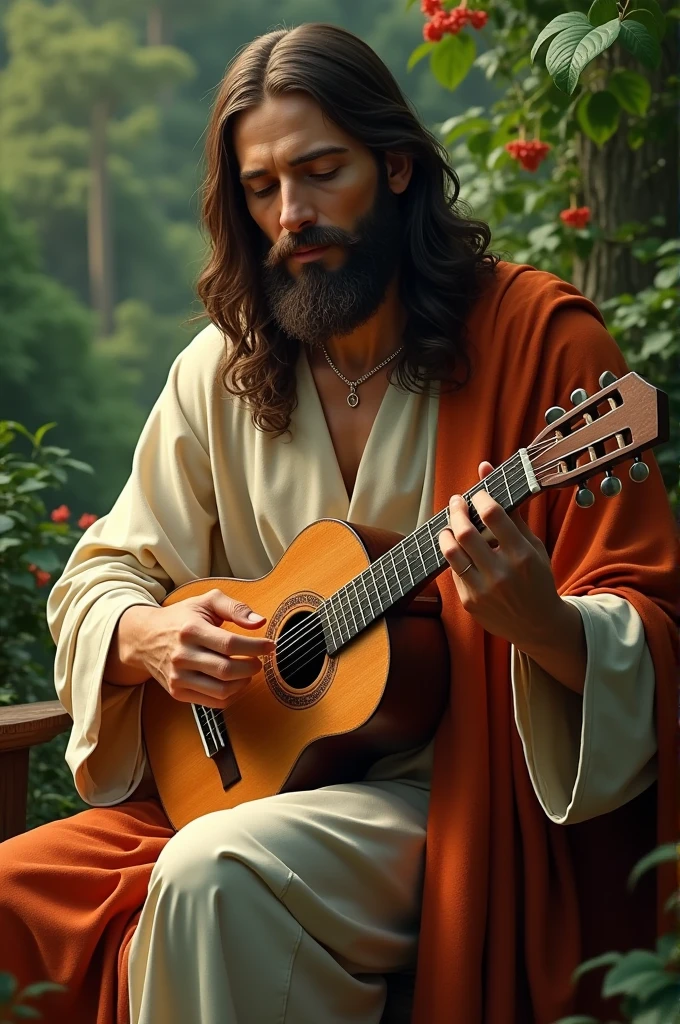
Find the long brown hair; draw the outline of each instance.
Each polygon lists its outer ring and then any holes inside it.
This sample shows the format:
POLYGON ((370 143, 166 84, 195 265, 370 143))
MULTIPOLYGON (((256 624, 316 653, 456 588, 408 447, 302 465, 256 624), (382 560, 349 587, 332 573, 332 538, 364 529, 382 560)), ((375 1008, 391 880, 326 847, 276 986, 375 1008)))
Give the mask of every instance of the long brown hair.
POLYGON ((485 276, 492 274, 499 257, 487 251, 491 233, 487 224, 463 216, 458 201, 460 183, 439 140, 421 124, 387 67, 369 46, 352 33, 331 24, 307 23, 292 29, 278 29, 255 39, 234 58, 217 93, 207 131, 203 218, 211 239, 209 259, 196 288, 208 315, 228 339, 219 371, 226 390, 250 405, 254 425, 277 436, 287 431, 296 401, 295 369, 300 343, 277 327, 266 308, 259 280, 259 230, 247 208, 232 140, 233 115, 261 104, 267 98, 295 90, 306 91, 333 122, 372 151, 377 160, 388 150, 412 156, 412 178, 400 198, 405 222, 405 248, 399 275, 399 295, 407 313, 403 353, 391 372, 401 387, 411 391, 426 389, 434 379, 460 388, 470 374, 465 342, 465 318, 485 276))

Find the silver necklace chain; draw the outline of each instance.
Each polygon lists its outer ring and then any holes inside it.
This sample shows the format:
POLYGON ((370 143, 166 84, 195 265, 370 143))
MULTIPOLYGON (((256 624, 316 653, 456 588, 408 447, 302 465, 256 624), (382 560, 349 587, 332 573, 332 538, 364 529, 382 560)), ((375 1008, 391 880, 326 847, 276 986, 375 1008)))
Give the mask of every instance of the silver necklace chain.
POLYGON ((324 345, 321 342, 321 347, 329 364, 334 371, 350 388, 350 393, 347 397, 347 404, 353 408, 357 407, 359 403, 359 397, 357 393, 356 388, 375 373, 394 359, 403 348, 403 344, 389 356, 378 364, 371 370, 354 381, 349 380, 346 376, 342 374, 332 361, 324 345))

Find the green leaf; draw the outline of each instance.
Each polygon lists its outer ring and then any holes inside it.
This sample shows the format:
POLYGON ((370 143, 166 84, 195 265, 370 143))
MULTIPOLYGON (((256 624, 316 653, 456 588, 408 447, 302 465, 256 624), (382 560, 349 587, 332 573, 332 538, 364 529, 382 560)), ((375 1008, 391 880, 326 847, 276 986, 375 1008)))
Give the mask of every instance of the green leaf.
POLYGON ((4 971, 0 973, 0 1005, 7 1003, 11 1000, 17 987, 16 979, 10 974, 4 971))
POLYGON ((56 422, 50 422, 39 427, 35 435, 35 443, 36 447, 40 445, 45 434, 51 429, 57 425, 56 422))
POLYGON ((629 148, 635 151, 644 144, 646 136, 644 126, 639 124, 637 125, 632 125, 628 132, 627 137, 629 148))
POLYGON ((564 30, 572 29, 580 25, 583 29, 583 35, 590 30, 591 26, 586 15, 581 12, 576 11, 558 15, 540 32, 532 49, 530 57, 532 64, 542 44, 564 30))
POLYGON ((22 542, 17 538, 10 538, 4 537, 0 539, 0 554, 6 550, 13 547, 19 546, 22 542))
POLYGON ((63 992, 68 991, 66 987, 58 983, 47 981, 33 983, 27 986, 20 992, 20 998, 38 998, 48 992, 63 992))
MULTIPOLYGON (((656 945, 656 951, 664 963, 668 963, 672 959, 680 952, 680 936, 671 932, 657 938, 656 945)), ((680 978, 677 980, 680 982, 680 978)))
POLYGON ((580 1015, 576 1015, 574 1016, 570 1016, 566 1018, 562 1018, 555 1024, 600 1024, 600 1022, 593 1017, 580 1015))
POLYGON ((596 27, 616 18, 618 18, 618 8, 615 0, 594 0, 588 12, 588 19, 591 25, 596 27))
POLYGON ((38 568, 49 572, 53 572, 60 568, 62 563, 54 551, 47 549, 30 549, 22 554, 22 559, 28 564, 35 564, 38 568))
POLYGON ((409 71, 423 58, 432 51, 437 44, 433 42, 425 41, 412 52, 407 63, 407 71, 409 71))
POLYGON ((665 255, 669 253, 680 252, 680 239, 677 238, 671 239, 664 242, 658 247, 657 254, 660 256, 665 255))
POLYGON ((602 993, 603 998, 624 994, 630 995, 634 994, 635 984, 635 979, 653 972, 657 975, 663 970, 663 964, 657 955, 647 950, 633 950, 623 956, 617 964, 612 967, 603 980, 602 993))
POLYGON ((468 150, 475 155, 481 156, 486 158, 490 151, 493 138, 493 132, 489 130, 474 133, 468 141, 468 150))
POLYGON ((648 108, 652 91, 650 82, 642 75, 632 71, 620 70, 611 75, 608 82, 608 89, 616 98, 623 109, 631 114, 644 116, 648 108))
POLYGON ((447 35, 442 41, 437 44, 431 57, 430 64, 433 75, 442 86, 452 91, 464 80, 474 61, 476 53, 476 46, 472 37, 467 33, 462 32, 457 35, 447 35))
POLYGON ((34 1007, 24 1005, 21 1005, 13 1007, 13 1015, 18 1019, 42 1019, 42 1014, 34 1007))
POLYGON ((661 289, 671 288, 680 282, 680 265, 676 265, 667 267, 661 270, 655 275, 654 282, 655 287, 661 289))
POLYGON ((616 952, 608 952, 588 960, 580 964, 573 973, 572 980, 576 980, 586 973, 604 966, 611 966, 617 964, 620 960, 623 954, 616 952))
POLYGON ((26 480, 16 488, 16 493, 26 493, 46 488, 48 484, 41 480, 34 478, 30 478, 26 480))
POLYGON ((677 861, 680 850, 680 844, 670 842, 657 847, 648 854, 639 860, 631 872, 628 881, 628 888, 631 889, 636 885, 642 875, 651 868, 656 867, 663 863, 677 861))
POLYGON ((656 0, 630 0, 629 4, 626 10, 626 17, 631 17, 646 24, 647 19, 638 18, 640 13, 645 12, 651 16, 653 27, 653 32, 660 41, 663 37, 665 32, 666 23, 665 14, 656 0))
POLYGON ((4 421, 9 429, 14 432, 21 434, 31 441, 32 444, 35 445, 35 441, 34 437, 19 421, 9 420, 8 421, 4 421))
POLYGON ((574 92, 582 69, 613 43, 619 35, 622 23, 617 18, 590 30, 579 38, 574 33, 560 45, 554 45, 567 33, 562 33, 550 46, 546 59, 546 68, 552 76, 556 86, 569 94, 574 92))
POLYGON ((407 0, 406 6, 406 10, 410 9, 410 7, 417 1, 415 0, 407 0))
POLYGON ((661 56, 661 49, 657 38, 639 21, 628 17, 620 23, 620 40, 626 49, 636 57, 644 66, 653 70, 659 67, 661 56))
POLYGON ((487 130, 490 126, 490 122, 487 118, 474 117, 476 118, 463 119, 448 132, 443 141, 446 146, 451 145, 455 140, 471 131, 487 130))
POLYGON ((603 145, 617 130, 620 118, 620 108, 617 100, 611 92, 605 90, 594 93, 586 93, 577 108, 577 119, 583 132, 599 146, 603 145))
POLYGON ((44 446, 42 449, 43 454, 47 454, 54 455, 58 457, 62 458, 70 454, 70 449, 66 449, 61 447, 53 446, 44 446))
POLYGON ((11 529, 15 526, 15 520, 11 517, 3 513, 0 513, 0 533, 6 532, 11 529))

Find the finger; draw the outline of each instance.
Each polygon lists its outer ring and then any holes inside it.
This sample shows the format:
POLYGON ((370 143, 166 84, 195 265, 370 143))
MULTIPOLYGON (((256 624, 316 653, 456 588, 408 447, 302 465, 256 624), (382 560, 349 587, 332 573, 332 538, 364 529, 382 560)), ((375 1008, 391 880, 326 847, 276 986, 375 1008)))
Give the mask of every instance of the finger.
POLYGON ((482 461, 478 467, 478 471, 480 480, 485 478, 487 476, 492 472, 494 467, 490 462, 486 461, 482 461))
POLYGON ((475 567, 471 560, 457 542, 451 530, 446 529, 439 534, 440 547, 444 556, 447 560, 454 573, 459 577, 466 573, 472 573, 475 567))
POLYGON ((471 561, 476 568, 482 572, 490 570, 493 565, 493 554, 487 543, 481 536, 477 529, 470 519, 467 503, 461 495, 453 495, 449 504, 449 526, 457 543, 468 557, 467 562, 471 561))
POLYGON ((235 658, 231 657, 222 658, 199 654, 178 663, 177 667, 184 672, 195 672, 220 682, 225 682, 252 677, 262 671, 262 663, 258 658, 242 657, 235 658))
POLYGON ((249 680, 244 679, 219 682, 200 672, 188 671, 182 673, 181 679, 173 685, 172 690, 168 690, 174 698, 182 702, 202 703, 212 707, 224 707, 225 703, 248 686, 249 680))
POLYGON ((256 628, 263 625, 266 621, 265 617, 254 610, 246 603, 223 593, 219 588, 215 587, 195 600, 197 605, 213 615, 216 621, 232 621, 248 628, 256 628))
POLYGON ((485 489, 482 488, 472 496, 472 502, 485 526, 489 529, 496 539, 498 546, 507 553, 511 553, 520 549, 524 545, 524 540, 518 527, 512 518, 505 510, 485 489))
POLYGON ((226 629, 201 623, 191 635, 190 642, 201 648, 209 650, 227 657, 243 655, 253 657, 268 655, 276 651, 276 641, 266 637, 256 637, 244 636, 226 629))

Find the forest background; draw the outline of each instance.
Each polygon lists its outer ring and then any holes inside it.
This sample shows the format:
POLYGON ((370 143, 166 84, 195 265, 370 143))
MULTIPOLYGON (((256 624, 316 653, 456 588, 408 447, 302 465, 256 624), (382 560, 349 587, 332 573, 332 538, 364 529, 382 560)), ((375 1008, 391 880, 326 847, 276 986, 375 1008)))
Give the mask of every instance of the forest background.
MULTIPOLYGON (((175 0, 0 0, 0 421, 17 421, 27 429, 0 428, 0 704, 52 698, 52 645, 43 620, 46 597, 76 539, 91 518, 107 513, 128 476, 135 442, 176 355, 200 328, 194 285, 206 251, 199 221, 203 137, 214 93, 232 56, 253 37, 275 27, 322 20, 343 26, 363 38, 384 59, 422 119, 446 144, 472 214, 491 223, 493 249, 514 262, 527 262, 572 281, 601 308, 631 367, 671 394, 675 433, 657 453, 673 504, 678 502, 680 375, 680 230, 678 223, 678 8, 651 0, 599 0, 593 24, 606 26, 626 10, 644 31, 629 29, 633 48, 606 38, 598 54, 565 89, 545 67, 545 45, 532 64, 531 48, 551 18, 571 12, 584 17, 593 7, 578 0, 500 0, 468 5, 484 14, 458 16, 439 32, 438 0, 278 0, 275 7, 265 0, 193 0, 191 5, 175 0)), ((32 753, 29 826, 81 809, 63 758, 64 736, 32 753)))

